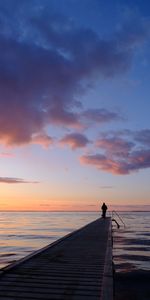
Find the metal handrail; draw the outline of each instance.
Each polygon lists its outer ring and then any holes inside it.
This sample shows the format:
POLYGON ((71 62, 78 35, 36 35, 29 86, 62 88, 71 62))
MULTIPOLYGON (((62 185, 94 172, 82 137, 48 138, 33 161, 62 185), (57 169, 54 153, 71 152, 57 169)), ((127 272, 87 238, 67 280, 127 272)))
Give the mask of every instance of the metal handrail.
POLYGON ((115 210, 112 211, 112 216, 113 218, 113 214, 114 212, 122 223, 123 223, 124 227, 126 227, 126 226, 123 220, 115 210))

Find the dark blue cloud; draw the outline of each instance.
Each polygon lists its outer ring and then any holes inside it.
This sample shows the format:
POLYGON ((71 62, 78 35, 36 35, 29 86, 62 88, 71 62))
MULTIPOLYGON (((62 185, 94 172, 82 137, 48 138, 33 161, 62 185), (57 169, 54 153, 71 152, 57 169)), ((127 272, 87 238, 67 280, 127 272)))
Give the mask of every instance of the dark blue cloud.
MULTIPOLYGON (((53 1, 44 1, 6 0, 0 2, 0 101, 0 141, 6 144, 16 145, 33 142, 35 136, 41 135, 46 136, 46 129, 48 125, 60 126, 64 125, 68 127, 72 126, 77 127, 81 126, 81 117, 82 113, 81 108, 81 95, 87 91, 88 82, 99 79, 111 77, 119 74, 127 70, 130 66, 133 53, 133 45, 137 39, 142 42, 141 36, 146 37, 145 31, 138 30, 132 39, 128 43, 123 43, 124 37, 129 36, 129 28, 122 29, 109 38, 101 38, 96 31, 86 26, 82 27, 77 26, 71 18, 65 16, 61 11, 57 11, 56 6, 53 1)), ((108 120, 118 118, 118 115, 110 112, 107 116, 108 120)), ((90 118, 97 115, 96 119, 100 118, 100 111, 95 112, 91 110, 90 118)), ((90 114, 86 110, 83 115, 90 114)))
POLYGON ((135 140, 142 144, 146 147, 146 146, 149 147, 150 147, 150 129, 145 129, 137 131, 134 135, 135 140))
POLYGON ((61 144, 63 145, 67 145, 74 150, 75 149, 82 148, 88 145, 87 144, 91 143, 90 142, 86 136, 82 134, 74 132, 75 133, 71 133, 64 136, 60 141, 61 144))
POLYGON ((83 112, 82 111, 81 117, 86 121, 90 123, 95 123, 99 124, 106 123, 113 121, 116 121, 123 120, 123 118, 119 113, 112 111, 109 110, 104 108, 99 108, 95 109, 96 108, 92 109, 88 109, 83 112))

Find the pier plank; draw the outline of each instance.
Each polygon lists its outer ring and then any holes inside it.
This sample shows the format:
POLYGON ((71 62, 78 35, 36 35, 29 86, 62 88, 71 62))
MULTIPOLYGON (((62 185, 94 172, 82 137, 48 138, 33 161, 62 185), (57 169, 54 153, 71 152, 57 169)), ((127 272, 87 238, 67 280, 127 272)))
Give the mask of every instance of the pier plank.
POLYGON ((108 300, 112 300, 112 291, 109 290, 112 289, 112 284, 110 284, 110 278, 112 283, 111 265, 112 261, 110 245, 110 218, 99 219, 55 242, 16 263, 1 270, 0 283, 0 300, 12 300, 16 299, 25 300, 41 300, 48 299, 79 300, 90 299, 95 300, 99 299, 103 300, 108 298, 105 293, 107 282, 109 287, 108 300), (108 283, 107 276, 109 277, 109 281, 108 283))

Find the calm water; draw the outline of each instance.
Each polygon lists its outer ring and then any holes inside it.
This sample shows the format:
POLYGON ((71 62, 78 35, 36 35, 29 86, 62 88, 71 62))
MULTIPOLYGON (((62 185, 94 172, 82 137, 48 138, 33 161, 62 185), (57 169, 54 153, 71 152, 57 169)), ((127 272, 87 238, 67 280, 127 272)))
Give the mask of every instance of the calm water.
MULTIPOLYGON (((113 221, 113 250, 114 260, 116 272, 127 272, 140 269, 141 270, 146 270, 150 271, 150 212, 119 212, 119 215, 125 224, 124 228, 123 223, 119 230, 113 221)), ((114 215, 114 218, 118 221, 119 219, 119 224, 122 224, 118 217, 114 215)))
MULTIPOLYGON (((1 268, 25 256, 33 251, 53 242, 54 241, 72 231, 98 218, 99 214, 95 212, 51 212, 0 212, 0 268, 1 268)), ((125 212, 118 212, 127 227, 121 226, 119 230, 114 223, 113 228, 113 238, 114 242, 113 249, 114 260, 116 272, 125 272, 135 270, 135 269, 150 270, 150 260, 149 256, 150 246, 150 212, 133 212, 129 213, 125 212)), ((114 218, 118 221, 118 217, 114 218)), ((121 224, 120 219, 119 222, 121 224)))
POLYGON ((69 233, 93 221, 99 217, 99 213, 75 212, 11 212, 0 212, 0 268, 1 268, 27 255, 35 250, 43 247, 46 245, 51 243, 69 233))
POLYGON ((113 237, 114 242, 113 251, 115 267, 115 274, 114 279, 115 285, 115 300, 150 300, 150 235, 150 212, 133 212, 129 213, 119 213, 126 225, 125 229, 123 226, 118 230, 114 224, 113 237))

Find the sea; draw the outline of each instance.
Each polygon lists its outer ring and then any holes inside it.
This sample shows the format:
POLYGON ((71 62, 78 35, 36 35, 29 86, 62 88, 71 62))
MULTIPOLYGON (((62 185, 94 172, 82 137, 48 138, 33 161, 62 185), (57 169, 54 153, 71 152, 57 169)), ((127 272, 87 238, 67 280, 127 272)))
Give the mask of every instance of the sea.
POLYGON ((20 212, 0 212, 0 269, 6 266, 31 253, 36 250, 41 248, 55 241, 73 231, 95 220, 99 217, 99 213, 93 212, 28 212, 20 212))
POLYGON ((113 251, 115 267, 116 272, 125 272, 139 269, 146 270, 150 271, 150 212, 120 212, 112 215, 118 222, 120 226, 119 230, 117 227, 114 221, 113 228, 113 251))
POLYGON ((114 220, 113 223, 113 251, 114 273, 114 300, 150 300, 150 212, 137 212, 121 212, 113 214, 113 218, 121 225, 119 229, 114 220))
MULTIPOLYGON (((150 234, 150 212, 137 212, 113 212, 109 212, 106 214, 116 220, 112 222, 113 248, 113 256, 115 284, 115 300, 128 300, 132 299, 149 300, 150 298, 150 234), (115 221, 120 225, 119 229, 115 221)), ((14 262, 38 249, 39 249, 55 241, 71 232, 95 220, 100 217, 100 212, 8 212, 0 211, 0 269, 14 262)))

